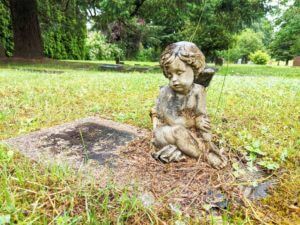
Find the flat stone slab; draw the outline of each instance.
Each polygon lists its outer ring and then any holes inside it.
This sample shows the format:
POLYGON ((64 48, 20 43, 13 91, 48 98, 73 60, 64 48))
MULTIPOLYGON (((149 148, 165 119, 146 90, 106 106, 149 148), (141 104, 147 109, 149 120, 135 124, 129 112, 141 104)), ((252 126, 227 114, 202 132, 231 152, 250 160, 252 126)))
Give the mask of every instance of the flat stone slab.
POLYGON ((72 122, 41 130, 39 131, 6 140, 3 142, 16 149, 26 156, 37 161, 53 162, 58 163, 65 163, 77 168, 88 162, 95 162, 99 165, 107 165, 112 168, 118 156, 118 151, 120 148, 136 138, 143 136, 144 132, 143 130, 135 127, 96 117, 89 117, 72 122))

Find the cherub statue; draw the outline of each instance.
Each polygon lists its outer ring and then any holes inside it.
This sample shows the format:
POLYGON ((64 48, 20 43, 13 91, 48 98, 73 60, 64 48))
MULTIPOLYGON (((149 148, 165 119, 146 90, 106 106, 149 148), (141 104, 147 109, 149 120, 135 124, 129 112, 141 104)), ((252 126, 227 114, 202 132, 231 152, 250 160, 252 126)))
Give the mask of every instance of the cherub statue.
POLYGON ((163 70, 165 77, 169 79, 169 85, 162 87, 159 94, 155 107, 151 110, 151 114, 153 125, 153 137, 152 142, 158 151, 152 154, 154 158, 163 162, 177 162, 182 160, 187 156, 197 159, 202 156, 215 168, 223 168, 227 163, 227 159, 223 156, 218 148, 212 142, 212 136, 210 132, 210 122, 206 110, 206 93, 205 86, 207 86, 214 72, 210 69, 205 70, 205 58, 203 54, 196 45, 190 42, 178 42, 167 46, 161 56, 160 65, 163 70), (208 82, 204 75, 209 75, 208 82))

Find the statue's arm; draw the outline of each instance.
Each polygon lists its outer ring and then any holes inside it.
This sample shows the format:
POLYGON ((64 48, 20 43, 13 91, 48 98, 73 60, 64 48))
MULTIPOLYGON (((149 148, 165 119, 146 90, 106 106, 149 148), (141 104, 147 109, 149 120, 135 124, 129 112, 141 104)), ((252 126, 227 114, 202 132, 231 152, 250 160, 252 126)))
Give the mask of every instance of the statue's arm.
POLYGON ((159 114, 158 111, 160 110, 162 102, 163 102, 162 99, 165 93, 165 89, 166 88, 162 87, 160 89, 158 98, 156 100, 155 105, 150 111, 150 116, 152 121, 153 129, 154 130, 162 124, 162 122, 159 117, 158 114, 159 114))
POLYGON ((199 96, 199 100, 197 106, 198 115, 196 118, 196 126, 204 140, 209 141, 211 141, 211 130, 210 121, 207 114, 206 107, 206 92, 204 87, 202 86, 200 90, 200 92, 198 92, 199 96))
POLYGON ((161 123, 161 122, 158 117, 156 107, 153 107, 150 111, 150 115, 152 122, 153 126, 153 130, 155 130, 161 123))

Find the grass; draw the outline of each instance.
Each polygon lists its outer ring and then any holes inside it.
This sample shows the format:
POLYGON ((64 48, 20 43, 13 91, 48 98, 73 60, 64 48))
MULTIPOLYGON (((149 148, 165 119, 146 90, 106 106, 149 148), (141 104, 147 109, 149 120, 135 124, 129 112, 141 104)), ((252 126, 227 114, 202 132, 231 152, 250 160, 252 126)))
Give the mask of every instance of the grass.
MULTIPOLYGON (((27 71, 31 69, 48 71, 53 70, 57 71, 68 70, 85 70, 83 71, 90 70, 99 70, 99 65, 102 64, 115 64, 115 62, 106 60, 98 61, 71 60, 62 60, 58 61, 56 60, 46 59, 44 60, 34 60, 28 61, 24 60, 14 61, 7 60, 7 61, 0 62, 0 66, 3 68, 9 68, 27 71)), ((136 65, 141 66, 145 66, 154 67, 159 65, 159 63, 157 62, 147 62, 129 61, 125 61, 124 67, 130 67, 136 65)))
MULTIPOLYGON (((0 68, 15 69, 23 71, 38 70, 49 71, 53 70, 58 71, 73 70, 77 70, 92 71, 99 70, 99 64, 115 64, 115 62, 106 60, 99 61, 69 60, 62 60, 60 61, 52 60, 48 60, 24 61, 17 61, 19 62, 12 61, 0 62, 0 68)), ((300 76, 299 67, 284 66, 268 65, 250 65, 224 64, 224 66, 219 68, 218 74, 223 75, 227 74, 234 75, 253 75, 255 76, 260 75, 269 76, 298 77, 300 76)), ((136 65, 152 67, 156 67, 160 64, 157 62, 148 62, 128 61, 124 61, 126 67, 128 67, 136 65)), ((215 67, 213 64, 207 64, 210 66, 215 67)))
MULTIPOLYGON (((276 219, 278 224, 296 224, 300 219, 296 212, 289 207, 299 200, 300 172, 300 125, 299 121, 300 103, 300 69, 287 67, 252 66, 230 65, 229 74, 254 75, 252 76, 215 76, 208 90, 208 107, 214 131, 223 140, 229 142, 232 147, 249 155, 248 149, 255 145, 265 155, 255 160, 269 165, 277 164, 281 167, 280 184, 274 193, 264 201, 265 205, 255 205, 256 214, 263 219, 263 215, 267 214, 276 219), (226 82, 220 99, 224 77, 226 82)), ((161 73, 122 73, 94 71, 92 67, 86 71, 77 69, 77 65, 73 67, 68 62, 66 67, 63 61, 56 65, 52 61, 51 64, 16 64, 0 65, 0 140, 87 116, 97 115, 144 128, 152 129, 148 111, 154 103, 159 87, 167 82, 161 73), (44 72, 20 70, 27 68, 59 69, 64 72, 60 74, 49 74, 44 72)), ((100 188, 96 182, 86 183, 70 169, 56 166, 48 167, 37 164, 33 164, 4 146, 0 150, 0 216, 10 215, 12 223, 25 224, 111 224, 133 223, 142 224, 158 223, 163 220, 170 224, 179 219, 165 208, 158 211, 143 207, 136 196, 125 190, 120 190, 112 184, 100 188)), ((251 219, 258 221, 256 217, 248 217, 252 213, 246 210, 241 216, 241 221, 250 224, 251 219)), ((235 214, 235 224, 239 224, 237 216, 235 214)), ((223 68, 219 71, 220 75, 225 73, 223 68)))
POLYGON ((234 75, 246 75, 259 76, 263 75, 266 76, 287 77, 300 77, 299 67, 282 66, 270 65, 245 65, 229 64, 227 69, 227 64, 223 64, 225 65, 219 69, 221 70, 218 73, 223 75, 229 73, 227 74, 234 75))

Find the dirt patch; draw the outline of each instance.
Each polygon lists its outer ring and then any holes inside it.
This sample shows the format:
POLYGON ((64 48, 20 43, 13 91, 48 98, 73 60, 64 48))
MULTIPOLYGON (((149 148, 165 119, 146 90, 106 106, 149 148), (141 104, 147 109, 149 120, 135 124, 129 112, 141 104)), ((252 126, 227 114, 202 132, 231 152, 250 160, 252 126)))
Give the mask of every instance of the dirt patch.
POLYGON ((179 207, 181 211, 191 214, 194 212, 206 212, 212 210, 221 211, 230 207, 232 209, 244 204, 245 198, 253 200, 265 197, 273 183, 270 181, 267 173, 261 170, 253 172, 247 171, 242 157, 228 149, 226 155, 229 159, 229 163, 224 169, 220 170, 214 169, 202 159, 197 160, 189 159, 183 162, 164 164, 153 159, 150 153, 154 150, 150 144, 151 137, 149 136, 132 142, 122 151, 118 161, 118 171, 115 172, 116 182, 125 183, 129 180, 138 182, 139 186, 143 192, 152 194, 156 199, 168 204, 179 207), (237 164, 245 169, 245 173, 240 175, 236 174, 232 164, 237 164))

